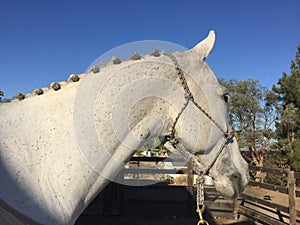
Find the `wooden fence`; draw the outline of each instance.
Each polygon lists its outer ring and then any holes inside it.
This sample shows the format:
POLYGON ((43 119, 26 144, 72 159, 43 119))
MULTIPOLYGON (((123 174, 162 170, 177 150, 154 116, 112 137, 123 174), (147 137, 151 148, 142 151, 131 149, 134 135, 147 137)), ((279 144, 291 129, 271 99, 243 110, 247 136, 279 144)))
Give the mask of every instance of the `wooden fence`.
POLYGON ((300 216, 300 211, 296 207, 296 201, 299 208, 300 204, 300 191, 296 189, 296 179, 300 179, 300 172, 289 171, 281 169, 275 169, 260 167, 250 166, 250 170, 255 172, 259 171, 262 173, 270 174, 278 176, 287 178, 287 186, 281 186, 265 183, 256 182, 252 180, 250 181, 249 186, 260 188, 262 194, 263 192, 264 194, 263 198, 258 194, 254 196, 248 193, 243 192, 242 197, 243 199, 240 205, 238 205, 238 209, 239 213, 268 224, 277 225, 284 225, 288 224, 295 225, 300 222, 299 220, 300 216), (276 194, 276 199, 271 196, 276 194), (270 192, 265 192, 264 190, 268 190, 270 192))
MULTIPOLYGON (((191 168, 191 164, 172 159, 159 157, 133 157, 131 160, 119 174, 116 180, 121 181, 117 183, 112 183, 103 191, 99 195, 83 214, 88 215, 117 215, 123 217, 136 217, 185 218, 193 218, 197 221, 198 217, 196 211, 195 198, 196 194, 195 177, 191 168), (163 160, 164 167, 168 163, 173 162, 170 168, 161 168, 160 165, 163 160), (170 178, 177 175, 182 178, 179 182, 170 178), (176 168, 172 168, 175 164, 176 168)), ((235 206, 233 201, 222 198, 216 191, 214 187, 205 185, 205 204, 207 207, 205 218, 209 218, 234 219, 235 215, 234 212, 235 206)))
MULTIPOLYGON (((101 193, 102 197, 98 197, 96 208, 91 210, 100 214, 97 206, 105 206, 106 210, 110 211, 122 216, 124 212, 135 214, 137 210, 141 213, 149 210, 154 207, 165 207, 161 212, 170 212, 170 209, 174 209, 177 213, 185 210, 187 213, 180 216, 191 216, 190 212, 195 216, 194 209, 195 187, 194 176, 191 165, 189 163, 183 168, 160 168, 159 164, 163 161, 165 165, 168 161, 174 163, 173 159, 157 157, 133 157, 128 165, 120 172, 118 179, 122 179, 121 183, 130 185, 132 186, 116 185, 110 187, 108 191, 101 193), (181 173, 185 178, 183 183, 177 185, 175 180, 169 180, 170 176, 181 173), (154 193, 150 199, 146 197, 149 192, 154 193), (188 208, 175 210, 183 205, 188 208), (171 193, 172 197, 166 197, 167 193, 171 193), (110 197, 104 197, 107 193, 110 197), (160 197, 154 197, 154 195, 160 195, 160 197), (104 202, 106 198, 110 202, 104 202), (147 182, 152 185, 146 186, 147 182), (112 205, 111 209, 107 206, 112 205)), ((296 202, 299 202, 298 207, 300 206, 300 191, 296 189, 295 179, 300 179, 300 173, 291 171, 250 166, 250 171, 258 171, 265 173, 288 178, 288 185, 284 187, 265 183, 259 183, 251 180, 246 190, 238 201, 232 201, 224 199, 217 194, 213 186, 205 186, 205 202, 212 217, 221 217, 225 219, 238 219, 242 215, 268 224, 277 225, 285 225, 289 224, 294 225, 299 222, 300 212, 296 207, 296 202), (285 196, 288 200, 283 204, 272 200, 272 193, 278 193, 285 196), (251 188, 257 188, 259 193, 262 190, 267 191, 264 197, 256 195, 251 188)))

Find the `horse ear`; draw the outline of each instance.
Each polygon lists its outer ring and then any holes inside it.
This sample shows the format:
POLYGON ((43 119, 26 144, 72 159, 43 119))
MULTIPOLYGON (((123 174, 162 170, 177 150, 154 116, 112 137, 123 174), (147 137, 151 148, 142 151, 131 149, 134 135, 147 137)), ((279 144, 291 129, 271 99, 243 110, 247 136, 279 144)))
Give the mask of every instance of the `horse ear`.
POLYGON ((194 47, 190 50, 193 52, 194 52, 200 56, 200 59, 205 60, 207 58, 214 46, 215 40, 215 32, 212 30, 211 30, 206 38, 199 43, 194 47))

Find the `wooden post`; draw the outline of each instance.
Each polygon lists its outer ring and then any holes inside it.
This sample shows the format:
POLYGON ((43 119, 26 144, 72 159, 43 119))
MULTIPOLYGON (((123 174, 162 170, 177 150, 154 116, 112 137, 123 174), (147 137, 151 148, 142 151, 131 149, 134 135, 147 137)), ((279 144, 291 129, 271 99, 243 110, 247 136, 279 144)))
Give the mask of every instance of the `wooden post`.
POLYGON ((238 200, 233 200, 233 207, 234 205, 233 214, 234 220, 238 220, 239 219, 238 208, 239 207, 238 204, 238 200))
POLYGON ((288 184, 289 202, 289 209, 290 225, 296 225, 296 206, 295 201, 296 197, 295 190, 295 180, 294 171, 289 171, 288 174, 288 184))
POLYGON ((191 196, 193 196, 194 192, 193 194, 193 183, 194 179, 193 172, 193 165, 191 161, 191 159, 188 163, 188 167, 187 180, 188 191, 189 191, 191 196))
POLYGON ((187 197, 188 205, 188 215, 190 216, 194 216, 195 214, 195 203, 194 198, 195 200, 194 191, 193 183, 194 179, 193 170, 193 166, 192 161, 189 161, 187 167, 188 165, 187 178, 187 189, 188 193, 187 197))

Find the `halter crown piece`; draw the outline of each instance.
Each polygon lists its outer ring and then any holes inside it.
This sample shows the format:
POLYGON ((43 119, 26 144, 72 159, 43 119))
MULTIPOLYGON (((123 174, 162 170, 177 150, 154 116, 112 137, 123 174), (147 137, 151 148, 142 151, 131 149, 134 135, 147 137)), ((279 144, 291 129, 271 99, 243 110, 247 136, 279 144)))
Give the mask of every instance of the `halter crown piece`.
POLYGON ((210 169, 214 164, 221 153, 227 144, 230 143, 233 138, 233 132, 228 131, 223 129, 205 110, 196 102, 194 97, 190 90, 187 82, 185 78, 184 73, 176 59, 175 56, 169 53, 162 53, 166 56, 169 57, 174 65, 176 70, 182 86, 185 92, 185 101, 180 111, 176 117, 174 121, 169 135, 168 134, 165 138, 164 144, 167 148, 171 146, 173 148, 179 151, 185 158, 190 159, 193 165, 193 170, 197 176, 196 184, 197 183, 196 209, 199 216, 199 221, 197 225, 203 224, 210 225, 207 221, 203 219, 202 213, 203 213, 205 209, 204 202, 204 186, 203 188, 204 180, 204 176, 210 169), (195 154, 192 153, 182 145, 179 141, 175 136, 176 130, 176 125, 180 117, 190 102, 194 104, 208 119, 212 121, 215 125, 223 134, 224 141, 218 150, 216 155, 210 165, 202 170, 201 169, 201 164, 197 158, 195 154))

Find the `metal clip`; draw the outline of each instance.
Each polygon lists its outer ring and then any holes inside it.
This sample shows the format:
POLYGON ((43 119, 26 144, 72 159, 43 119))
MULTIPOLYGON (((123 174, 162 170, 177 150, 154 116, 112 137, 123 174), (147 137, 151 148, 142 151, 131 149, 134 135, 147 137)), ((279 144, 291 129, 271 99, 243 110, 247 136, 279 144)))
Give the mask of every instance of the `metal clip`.
POLYGON ((203 218, 202 212, 203 213, 205 209, 205 207, 203 204, 200 208, 198 204, 197 203, 197 207, 196 212, 197 212, 199 216, 199 220, 197 224, 198 225, 204 224, 205 225, 209 225, 209 223, 205 220, 203 218))

